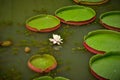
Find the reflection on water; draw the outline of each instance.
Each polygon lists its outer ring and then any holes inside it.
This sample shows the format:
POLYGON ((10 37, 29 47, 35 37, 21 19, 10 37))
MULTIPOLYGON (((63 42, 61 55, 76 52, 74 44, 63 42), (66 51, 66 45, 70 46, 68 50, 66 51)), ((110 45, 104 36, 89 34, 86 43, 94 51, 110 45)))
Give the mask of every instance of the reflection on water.
POLYGON ((120 10, 119 4, 119 0, 114 1, 112 0, 106 4, 101 5, 97 6, 89 6, 92 7, 97 13, 97 19, 92 23, 87 25, 79 26, 72 26, 64 24, 57 30, 49 33, 38 33, 32 32, 26 29, 25 26, 25 22, 29 17, 34 16, 40 14, 49 14, 54 15, 55 10, 61 7, 76 4, 71 0, 0 0, 0 41, 11 40, 13 43, 13 45, 9 47, 0 47, 0 80, 30 80, 38 76, 46 75, 57 76, 61 76, 66 77, 72 80, 96 80, 91 74, 89 70, 89 66, 88 63, 89 59, 93 54, 85 50, 82 44, 85 35, 90 31, 103 28, 99 23, 99 15, 104 12, 114 10, 120 10), (58 66, 56 69, 49 73, 45 74, 39 74, 34 72, 29 69, 27 65, 27 61, 29 57, 35 54, 42 54, 45 53, 51 54, 55 56, 58 62, 58 66), (59 34, 64 40, 63 39, 63 44, 60 46, 54 46, 49 42, 49 38, 53 35, 51 34, 59 34), (23 49, 28 46, 29 48, 30 46, 31 52, 26 54, 23 49))

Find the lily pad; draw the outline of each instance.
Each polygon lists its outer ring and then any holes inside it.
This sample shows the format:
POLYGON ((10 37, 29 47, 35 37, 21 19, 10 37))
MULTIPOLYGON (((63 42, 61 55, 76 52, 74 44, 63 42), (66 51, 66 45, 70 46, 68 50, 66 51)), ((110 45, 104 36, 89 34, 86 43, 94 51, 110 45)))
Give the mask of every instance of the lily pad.
POLYGON ((56 77, 53 79, 52 77, 48 76, 41 76, 43 77, 39 77, 32 80, 71 80, 63 77, 56 77))
POLYGON ((60 26, 60 20, 54 16, 45 14, 41 14, 30 18, 26 21, 26 25, 27 29, 28 29, 32 31, 39 32, 48 32, 53 31, 59 28, 60 26))
POLYGON ((106 52, 113 51, 120 51, 120 32, 118 32, 110 30, 98 30, 90 32, 89 32, 87 36, 85 36, 85 39, 83 45, 84 43, 85 48, 89 50, 91 52, 97 54, 102 54, 106 52))
POLYGON ((46 54, 42 54, 44 55, 33 55, 28 61, 28 65, 30 69, 36 72, 42 73, 45 72, 49 72, 55 68, 56 68, 57 64, 56 60, 55 59, 52 55, 46 54))
POLYGON ((95 20, 96 16, 96 14, 94 10, 92 8, 83 6, 75 5, 71 5, 73 6, 67 6, 60 8, 57 10, 56 10, 55 14, 61 21, 62 22, 67 24, 76 25, 82 25, 87 24, 95 20))
POLYGON ((103 13, 100 17, 100 21, 103 26, 108 29, 119 31, 120 31, 120 11, 111 11, 109 12, 103 13))
POLYGON ((100 80, 120 80, 120 52, 108 52, 108 53, 101 55, 103 54, 99 54, 95 55, 91 58, 90 59, 89 63, 91 70, 92 74, 97 78, 100 80))
POLYGON ((79 4, 92 5, 98 5, 108 2, 110 0, 72 0, 75 2, 79 4))
POLYGON ((49 76, 41 76, 43 77, 39 77, 32 80, 53 80, 53 78, 49 76))

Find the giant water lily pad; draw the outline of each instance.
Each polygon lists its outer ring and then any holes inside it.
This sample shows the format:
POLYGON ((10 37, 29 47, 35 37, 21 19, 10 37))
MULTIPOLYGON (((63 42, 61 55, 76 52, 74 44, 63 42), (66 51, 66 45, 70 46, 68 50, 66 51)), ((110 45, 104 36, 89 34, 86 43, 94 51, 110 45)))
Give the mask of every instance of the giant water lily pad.
POLYGON ((61 21, 62 22, 67 24, 76 25, 82 25, 87 24, 95 20, 96 14, 94 10, 92 8, 83 6, 75 5, 71 5, 73 6, 67 6, 60 8, 57 10, 56 10, 55 14, 61 21))
POLYGON ((103 13, 100 17, 100 21, 102 25, 106 28, 113 30, 120 31, 120 11, 111 11, 109 12, 103 13))
POLYGON ((43 77, 39 77, 32 80, 71 80, 63 77, 56 77, 53 79, 52 77, 48 76, 41 76, 43 77))
POLYGON ((30 18, 26 21, 26 25, 27 29, 32 30, 30 31, 41 32, 48 32, 53 31, 59 28, 60 26, 60 20, 54 16, 51 15, 41 14, 30 18))
POLYGON ((96 54, 103 53, 111 51, 120 51, 120 32, 118 32, 110 30, 97 30, 95 31, 89 32, 88 35, 85 36, 84 44, 85 48, 86 48, 91 52, 96 54))
POLYGON ((108 52, 108 53, 101 55, 103 54, 98 54, 92 57, 89 62, 92 74, 97 78, 100 80, 120 80, 120 52, 108 52))
POLYGON ((42 54, 44 55, 34 55, 28 60, 28 64, 29 68, 36 72, 42 73, 45 72, 49 72, 55 68, 56 68, 57 64, 56 60, 55 59, 52 55, 46 54, 42 54))
POLYGON ((72 0, 75 2, 79 4, 92 5, 98 5, 108 2, 110 0, 72 0))

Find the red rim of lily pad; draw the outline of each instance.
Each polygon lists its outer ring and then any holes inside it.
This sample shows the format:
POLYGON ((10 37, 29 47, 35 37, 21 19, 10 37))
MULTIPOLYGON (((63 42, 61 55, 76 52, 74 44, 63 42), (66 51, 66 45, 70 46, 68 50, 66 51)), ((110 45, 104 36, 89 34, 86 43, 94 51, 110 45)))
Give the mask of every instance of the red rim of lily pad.
POLYGON ((28 61, 28 67, 32 70, 39 73, 45 73, 49 72, 57 67, 57 63, 55 59, 52 55, 46 54, 42 54, 44 55, 33 55, 28 61))
POLYGON ((120 78, 119 74, 118 76, 120 69, 120 68, 118 68, 120 64, 119 65, 120 57, 120 52, 118 51, 114 51, 112 52, 108 52, 105 54, 98 54, 91 57, 89 61, 90 72, 99 80, 120 80, 117 78, 120 78))
MULTIPOLYGON (((77 22, 73 21, 66 21, 58 17, 60 20, 62 22, 66 24, 75 25, 83 25, 88 24, 92 22, 96 19, 96 16, 91 19, 86 21, 77 22)), ((57 17, 57 16, 56 15, 56 17, 57 17)))
POLYGON ((90 67, 90 71, 97 79, 102 80, 110 80, 108 79, 104 78, 95 73, 90 67))
POLYGON ((30 18, 26 21, 26 28, 32 31, 37 32, 49 32, 53 31, 57 29, 61 26, 60 21, 57 17, 50 15, 45 14, 41 14, 30 18))
POLYGON ((88 24, 92 22, 96 19, 96 13, 92 8, 83 6, 75 5, 71 5, 73 6, 67 6, 60 8, 55 11, 55 16, 60 19, 60 21, 66 24, 75 25, 83 25, 88 24), (86 16, 86 12, 87 14, 89 16, 86 16))
POLYGON ((92 5, 98 5, 103 4, 109 1, 110 0, 103 0, 98 2, 94 2, 84 1, 80 0, 82 1, 77 0, 72 0, 76 3, 79 4, 92 5))
POLYGON ((86 42, 83 42, 84 47, 89 51, 92 53, 97 54, 104 54, 106 52, 104 51, 100 51, 93 48, 87 45, 86 42))
POLYGON ((115 51, 119 51, 120 49, 120 44, 119 46, 120 42, 120 32, 110 30, 106 30, 102 29, 103 30, 98 30, 89 32, 89 33, 85 36, 83 44, 86 49, 92 53, 97 54, 104 54, 106 52, 115 51))
POLYGON ((37 32, 49 32, 53 31, 57 29, 62 25, 60 24, 52 28, 50 28, 38 30, 27 25, 26 24, 26 28, 32 31, 37 32))
POLYGON ((119 31, 120 33, 120 28, 116 28, 103 23, 102 21, 99 22, 106 28, 112 30, 119 31))
POLYGON ((100 23, 106 28, 112 30, 119 31, 120 33, 120 25, 119 27, 120 23, 119 24, 120 16, 120 11, 111 11, 109 12, 108 12, 101 14, 100 19, 100 23), (113 15, 113 16, 112 17, 112 15, 113 15))

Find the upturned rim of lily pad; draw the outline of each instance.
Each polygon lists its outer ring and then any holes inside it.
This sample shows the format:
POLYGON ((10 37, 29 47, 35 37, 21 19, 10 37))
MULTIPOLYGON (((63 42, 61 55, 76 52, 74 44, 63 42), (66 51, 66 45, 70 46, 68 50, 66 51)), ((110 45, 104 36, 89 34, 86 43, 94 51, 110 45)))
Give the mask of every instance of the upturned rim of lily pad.
POLYGON ((49 32, 53 31, 57 29, 61 26, 60 21, 58 18, 52 15, 45 14, 42 14, 38 15, 31 17, 30 18, 26 20, 26 28, 29 30, 36 32, 49 32))
POLYGON ((92 8, 84 6, 77 5, 74 5, 70 6, 65 6, 60 8, 55 11, 55 16, 60 19, 60 21, 66 24, 75 25, 83 25, 93 22, 96 18, 96 13, 92 8), (87 16, 84 14, 87 13, 88 16, 87 16), (84 12, 84 13, 80 13, 82 12, 84 12), (88 11, 86 12, 83 11, 88 11))
POLYGON ((71 80, 60 76, 58 77, 53 78, 50 76, 43 76, 39 77, 32 80, 71 80))
POLYGON ((110 51, 120 51, 119 47, 120 48, 119 44, 120 42, 120 32, 110 30, 102 29, 101 30, 97 30, 89 32, 85 37, 84 35, 84 40, 83 44, 86 49, 92 53, 97 54, 103 54, 110 51), (111 39, 108 39, 109 38, 111 39))
POLYGON ((57 62, 55 58, 51 55, 47 54, 43 54, 39 55, 41 54, 38 54, 31 56, 28 61, 28 67, 32 70, 39 73, 47 73, 56 68, 57 66, 57 62))
POLYGON ((100 23, 106 28, 112 30, 119 31, 120 33, 120 28, 119 24, 120 26, 119 20, 120 22, 120 11, 108 11, 110 12, 106 12, 100 15, 100 23))
POLYGON ((120 57, 120 51, 114 51, 116 52, 112 51, 114 52, 108 52, 105 54, 98 54, 91 57, 89 61, 90 73, 91 71, 92 75, 94 75, 97 79, 102 80, 118 80, 119 77, 120 79, 120 76, 115 74, 119 74, 120 69, 118 68, 120 64, 119 65, 120 57))
POLYGON ((102 0, 98 2, 92 2, 86 1, 82 0, 84 1, 80 0, 82 1, 78 0, 73 0, 74 2, 78 4, 91 5, 100 5, 108 2, 110 0, 102 0))

